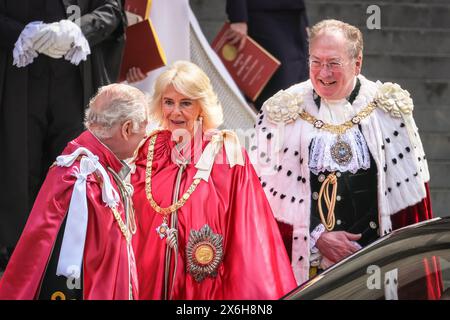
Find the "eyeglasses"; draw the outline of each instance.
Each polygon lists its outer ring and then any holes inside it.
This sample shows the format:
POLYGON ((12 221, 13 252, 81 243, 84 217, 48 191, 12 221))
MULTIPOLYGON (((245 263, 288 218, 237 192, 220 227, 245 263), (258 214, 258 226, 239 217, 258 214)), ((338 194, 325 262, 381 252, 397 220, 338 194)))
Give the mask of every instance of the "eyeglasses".
POLYGON ((317 60, 309 60, 309 64, 310 68, 314 70, 318 70, 322 69, 323 66, 325 66, 327 70, 334 71, 341 71, 345 64, 339 61, 322 62, 317 60))

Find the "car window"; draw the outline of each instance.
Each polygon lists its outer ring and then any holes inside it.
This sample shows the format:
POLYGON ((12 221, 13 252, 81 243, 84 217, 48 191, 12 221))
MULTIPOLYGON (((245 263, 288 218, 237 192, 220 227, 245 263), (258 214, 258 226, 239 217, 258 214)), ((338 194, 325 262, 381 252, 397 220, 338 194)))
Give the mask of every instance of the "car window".
POLYGON ((450 249, 443 250, 434 250, 426 253, 412 254, 408 256, 394 260, 390 259, 378 261, 379 265, 368 265, 365 270, 361 269, 350 281, 344 282, 338 287, 324 293, 318 298, 323 299, 350 299, 373 300, 427 300, 450 299, 450 249))

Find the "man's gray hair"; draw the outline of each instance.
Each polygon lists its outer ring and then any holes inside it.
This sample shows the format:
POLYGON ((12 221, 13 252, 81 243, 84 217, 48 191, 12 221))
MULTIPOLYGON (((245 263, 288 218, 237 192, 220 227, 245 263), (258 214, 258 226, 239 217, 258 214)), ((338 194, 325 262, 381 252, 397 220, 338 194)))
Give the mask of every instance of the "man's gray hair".
POLYGON ((148 118, 147 111, 148 113, 149 98, 140 90, 131 86, 123 84, 112 84, 99 88, 97 93, 90 101, 89 106, 85 113, 85 127, 91 131, 96 136, 101 139, 111 138, 113 132, 111 129, 129 120, 132 122, 132 128, 133 132, 137 132, 141 126, 148 118))
POLYGON ((355 58, 359 55, 363 53, 363 36, 360 30, 356 27, 347 23, 338 20, 330 19, 326 19, 328 20, 323 20, 317 23, 311 28, 309 41, 312 43, 318 35, 324 32, 333 31, 340 31, 344 35, 348 42, 348 49, 350 57, 355 58))

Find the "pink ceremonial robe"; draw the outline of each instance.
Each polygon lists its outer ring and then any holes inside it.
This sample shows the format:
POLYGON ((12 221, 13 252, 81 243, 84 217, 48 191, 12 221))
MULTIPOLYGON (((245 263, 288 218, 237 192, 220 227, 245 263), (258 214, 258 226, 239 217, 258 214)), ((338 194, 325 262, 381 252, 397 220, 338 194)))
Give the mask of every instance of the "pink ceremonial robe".
MULTIPOLYGON (((202 180, 185 204, 178 211, 178 238, 179 243, 176 276, 172 284, 172 273, 174 269, 174 258, 170 266, 169 288, 173 287, 172 299, 278 299, 296 287, 294 276, 274 217, 253 167, 250 163, 247 155, 244 150, 245 166, 236 165, 232 168, 224 161, 214 164, 208 182, 202 180), (218 266, 216 276, 208 276, 201 281, 196 281, 187 268, 187 249, 190 233, 201 229, 205 224, 209 226, 214 234, 222 236, 223 258, 218 266)), ((131 177, 134 188, 134 202, 138 224, 138 230, 133 242, 136 257, 140 292, 140 299, 163 299, 166 239, 161 239, 155 230, 163 221, 162 216, 151 207, 146 195, 145 180, 149 143, 149 139, 140 150, 136 163, 136 173, 131 177)), ((154 200, 162 207, 171 206, 178 167, 171 159, 171 154, 174 147, 169 131, 158 132, 154 152, 151 187, 154 200)), ((189 163, 181 178, 180 197, 191 184, 196 171, 194 164, 189 163)), ((223 148, 216 159, 225 159, 225 152, 223 148)), ((208 142, 205 138, 202 145, 203 149, 208 142)))
MULTIPOLYGON (((58 233, 62 223, 67 214, 78 168, 80 163, 78 158, 71 167, 59 167, 55 165, 51 167, 33 207, 24 230, 0 282, 0 299, 35 299, 39 294, 39 289, 58 233)), ((129 275, 127 245, 126 241, 115 219, 111 210, 102 200, 101 182, 95 174, 87 176, 87 186, 86 191, 88 206, 88 221, 83 260, 83 299, 129 299, 129 275)), ((117 157, 90 132, 86 131, 77 138, 69 143, 62 154, 70 154, 80 147, 85 147, 98 157, 99 161, 106 170, 110 167, 117 172, 122 168, 122 164, 117 157)), ((125 222, 123 205, 120 201, 118 209, 125 222)), ((107 172, 116 191, 119 191, 111 173, 107 172)), ((133 296, 138 297, 137 287, 133 285, 133 296)))

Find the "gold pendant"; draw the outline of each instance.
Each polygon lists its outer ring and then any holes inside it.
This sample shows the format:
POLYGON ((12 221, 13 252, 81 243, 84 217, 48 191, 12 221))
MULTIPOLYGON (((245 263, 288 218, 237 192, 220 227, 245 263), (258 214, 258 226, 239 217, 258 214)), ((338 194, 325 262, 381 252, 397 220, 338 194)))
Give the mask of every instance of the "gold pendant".
POLYGON ((338 136, 335 143, 331 146, 331 155, 333 160, 340 165, 346 165, 350 162, 353 157, 352 151, 350 146, 347 142, 343 141, 340 135, 338 135, 338 136))
POLYGON ((221 235, 214 233, 208 225, 204 225, 199 231, 191 230, 188 243, 186 247, 187 267, 188 272, 192 275, 197 282, 200 282, 207 277, 215 277, 219 266, 223 258, 223 238, 221 235))

